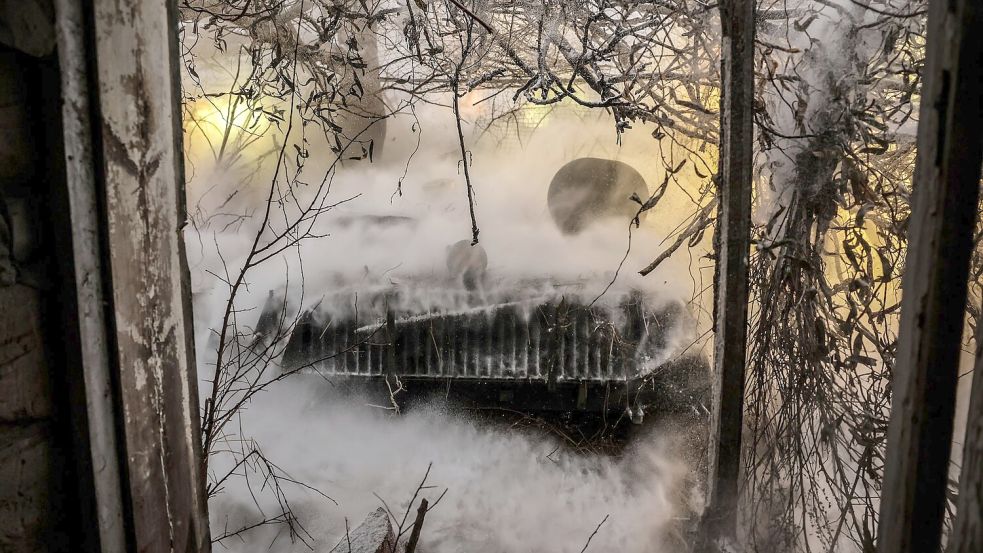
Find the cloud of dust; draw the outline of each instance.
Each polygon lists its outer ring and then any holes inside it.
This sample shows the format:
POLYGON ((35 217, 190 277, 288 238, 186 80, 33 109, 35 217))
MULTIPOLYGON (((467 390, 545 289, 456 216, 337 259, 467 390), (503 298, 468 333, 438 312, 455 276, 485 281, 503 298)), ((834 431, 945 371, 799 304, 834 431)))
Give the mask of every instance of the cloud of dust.
MULTIPOLYGON (((257 317, 269 291, 287 288, 293 309, 328 308, 351 309, 353 292, 396 287, 416 311, 457 309, 462 296, 448 280, 447 247, 471 237, 471 225, 453 118, 441 108, 417 107, 416 117, 396 116, 388 124, 384 159, 343 164, 329 179, 331 190, 326 203, 339 205, 320 215, 310 232, 318 235, 249 271, 248 287, 241 291, 236 307, 257 317)), ((631 251, 626 255, 630 217, 602 219, 575 236, 563 235, 550 216, 545 197, 553 174, 568 161, 587 155, 627 162, 641 173, 651 191, 663 180, 661 164, 652 159, 652 138, 643 132, 616 145, 609 122, 596 116, 554 116, 543 118, 538 129, 519 138, 483 134, 472 124, 468 136, 481 246, 488 254, 486 291, 490 302, 521 293, 536 297, 548 290, 588 302, 602 293, 618 272, 616 283, 601 297, 600 306, 614 307, 631 291, 642 290, 653 304, 687 300, 705 285, 691 276, 690 260, 675 255, 645 279, 636 273, 665 248, 664 238, 689 210, 673 211, 673 203, 687 201, 683 191, 670 188, 663 200, 633 232, 631 251)), ((190 210, 198 214, 187 238, 196 304, 200 320, 199 344, 217 322, 227 295, 227 286, 214 275, 235 274, 249 250, 266 196, 272 163, 209 167, 200 162, 188 188, 190 210)), ((333 159, 323 154, 328 149, 310 146, 312 154, 293 193, 303 202, 310 196, 333 159)), ((272 227, 282 229, 284 216, 274 212, 272 227)))
MULTIPOLYGON (((412 410, 399 416, 333 395, 328 384, 293 380, 264 395, 245 412, 243 424, 289 476, 330 496, 337 504, 299 486, 287 488, 294 510, 313 538, 315 551, 327 551, 345 536, 345 519, 352 529, 384 500, 399 518, 432 462, 425 496, 432 504, 446 488, 446 495, 427 516, 419 550, 423 553, 579 552, 599 523, 607 516, 588 550, 655 553, 673 551, 674 536, 694 507, 693 490, 686 465, 671 456, 672 445, 657 436, 640 436, 623 456, 611 458, 569 452, 555 437, 483 424, 447 413, 438 408, 412 410)), ((211 503, 213 534, 263 518, 245 486, 233 486, 211 503)), ((227 540, 220 545, 240 553, 306 551, 304 543, 291 543, 281 526, 257 529, 243 541, 227 540)), ((279 511, 268 495, 259 493, 261 482, 252 484, 267 517, 279 511)))
MULTIPOLYGON (((788 24, 760 25, 757 31, 764 40, 783 45, 785 51, 777 49, 768 52, 776 66, 794 74, 797 80, 795 89, 784 85, 774 90, 765 89, 763 97, 771 124, 779 132, 770 137, 775 146, 762 153, 758 159, 759 183, 757 191, 758 204, 753 216, 755 224, 764 225, 776 214, 789 207, 795 194, 807 195, 816 193, 813 174, 800 174, 798 155, 822 148, 823 135, 836 127, 840 118, 838 114, 864 98, 872 86, 858 68, 861 63, 874 58, 882 48, 881 31, 865 27, 880 16, 861 5, 845 1, 827 2, 800 0, 786 5, 787 12, 794 15, 804 9, 815 16, 799 15, 788 24)), ((897 144, 914 140, 914 123, 899 115, 885 120, 897 144)), ((776 225, 776 233, 781 231, 781 225, 776 225)))
MULTIPOLYGON (((555 437, 491 426, 433 408, 396 416, 354 400, 331 397, 328 384, 311 385, 306 376, 282 382, 262 393, 243 411, 241 431, 294 479, 317 488, 337 501, 337 505, 300 486, 288 487, 289 500, 316 542, 316 551, 329 550, 344 534, 345 518, 353 527, 381 503, 374 492, 400 514, 430 463, 434 463, 425 495, 432 500, 446 487, 447 495, 427 517, 420 552, 579 552, 604 516, 609 516, 591 542, 591 551, 653 552, 674 550, 669 544, 693 506, 694 485, 688 464, 673 458, 669 434, 637 436, 631 449, 618 457, 584 456, 565 451, 555 437)), ((398 286, 425 309, 455 309, 455 294, 447 294, 446 247, 470 237, 470 220, 453 118, 445 109, 421 106, 412 118, 404 114, 389 121, 384 157, 373 162, 345 163, 330 179, 329 203, 342 202, 321 216, 310 232, 319 235, 251 270, 236 304, 241 324, 254 324, 270 290, 287 289, 294 310, 330 304, 332 297, 379 287, 398 286)), ((587 302, 602 292, 625 257, 617 282, 601 301, 613 305, 630 290, 642 290, 656 302, 687 300, 704 284, 691 278, 687 260, 672 258, 643 280, 636 272, 664 249, 663 239, 688 211, 671 209, 685 192, 671 189, 635 232, 627 258, 628 220, 606 220, 573 237, 561 234, 550 217, 545 198, 551 177, 564 163, 585 155, 624 161, 639 170, 652 190, 663 178, 662 166, 652 159, 653 139, 644 131, 616 146, 610 122, 593 117, 550 117, 520 139, 482 134, 472 125, 467 126, 481 243, 488 256, 488 294, 536 293, 544 278, 587 302)), ((195 221, 186 234, 196 314, 196 342, 202 378, 208 378, 212 329, 217 329, 228 293, 224 275, 235 275, 245 262, 266 196, 272 162, 253 161, 264 149, 255 147, 233 166, 208 164, 205 148, 189 140, 189 158, 197 158, 188 187, 188 204, 195 221)), ((210 503, 213 535, 279 513, 267 487, 233 478, 210 503)), ((242 540, 226 540, 219 546, 242 552, 263 551, 306 551, 304 544, 290 544, 281 526, 255 529, 242 540)), ((309 145, 312 155, 294 192, 302 201, 308 198, 331 161, 323 148, 309 145)), ((219 455, 211 468, 218 475, 233 458, 219 455)), ((283 228, 283 216, 275 211, 272 226, 283 228)), ((673 348, 688 341, 675 335, 673 348)))

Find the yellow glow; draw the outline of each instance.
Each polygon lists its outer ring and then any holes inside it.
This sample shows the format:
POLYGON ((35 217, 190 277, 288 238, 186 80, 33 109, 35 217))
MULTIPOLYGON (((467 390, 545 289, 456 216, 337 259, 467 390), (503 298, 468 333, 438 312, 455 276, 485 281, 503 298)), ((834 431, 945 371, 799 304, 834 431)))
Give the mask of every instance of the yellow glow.
POLYGON ((250 114, 248 109, 243 109, 236 105, 230 105, 228 98, 199 99, 192 110, 192 115, 187 124, 198 127, 211 138, 221 138, 229 127, 240 127, 247 123, 250 114))
POLYGON ((199 98, 185 114, 185 139, 189 154, 194 155, 210 154, 217 159, 226 159, 230 156, 240 156, 244 150, 263 136, 270 125, 258 110, 258 107, 236 97, 223 96, 216 98, 199 98))

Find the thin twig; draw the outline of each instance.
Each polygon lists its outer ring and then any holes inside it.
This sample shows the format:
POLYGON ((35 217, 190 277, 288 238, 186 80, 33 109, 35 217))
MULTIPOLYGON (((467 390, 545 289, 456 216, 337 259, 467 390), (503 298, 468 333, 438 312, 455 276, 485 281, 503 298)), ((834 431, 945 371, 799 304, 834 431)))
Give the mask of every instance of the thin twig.
POLYGON ((585 553, 587 550, 593 537, 597 534, 601 527, 609 517, 608 513, 597 526, 593 532, 588 538, 585 544, 580 553, 585 553))

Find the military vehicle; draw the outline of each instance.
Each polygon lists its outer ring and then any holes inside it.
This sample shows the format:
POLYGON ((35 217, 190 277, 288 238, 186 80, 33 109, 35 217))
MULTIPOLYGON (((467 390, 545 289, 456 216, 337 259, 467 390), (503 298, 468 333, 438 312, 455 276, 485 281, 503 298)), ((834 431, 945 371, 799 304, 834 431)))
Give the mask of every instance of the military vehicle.
MULTIPOLYGON (((385 285, 359 290, 347 285, 324 297, 319 305, 303 313, 285 348, 283 363, 286 370, 301 369, 331 378, 338 385, 376 391, 386 403, 391 393, 399 395, 399 401, 437 394, 470 408, 511 410, 524 413, 563 412, 639 422, 645 412, 698 408, 707 392, 707 363, 699 354, 680 355, 669 346, 691 325, 690 315, 681 303, 657 303, 639 289, 623 294, 614 305, 593 303, 584 295, 585 282, 560 282, 548 273, 501 289, 489 268, 489 260, 481 245, 465 240, 450 245, 446 252, 446 272, 436 279, 433 275, 403 278, 398 285, 385 285), (441 297, 441 309, 422 307, 409 296, 441 297)), ((637 212, 639 204, 630 197, 647 198, 648 189, 640 173, 627 164, 616 160, 581 158, 567 163, 554 175, 547 194, 548 212, 564 236, 575 236, 603 218, 616 217, 628 222, 637 212)))

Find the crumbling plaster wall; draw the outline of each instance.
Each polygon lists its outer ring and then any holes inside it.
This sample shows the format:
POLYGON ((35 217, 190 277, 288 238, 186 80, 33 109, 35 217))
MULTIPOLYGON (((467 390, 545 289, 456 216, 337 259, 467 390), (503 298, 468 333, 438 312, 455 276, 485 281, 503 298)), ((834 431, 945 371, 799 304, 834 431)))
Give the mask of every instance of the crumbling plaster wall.
POLYGON ((63 364, 59 356, 57 270, 52 246, 53 206, 50 136, 51 113, 58 113, 57 87, 52 91, 50 77, 57 74, 50 5, 44 2, 0 2, 0 197, 0 551, 13 553, 67 551, 72 549, 71 531, 65 521, 68 510, 75 507, 68 422, 64 410, 63 364))

